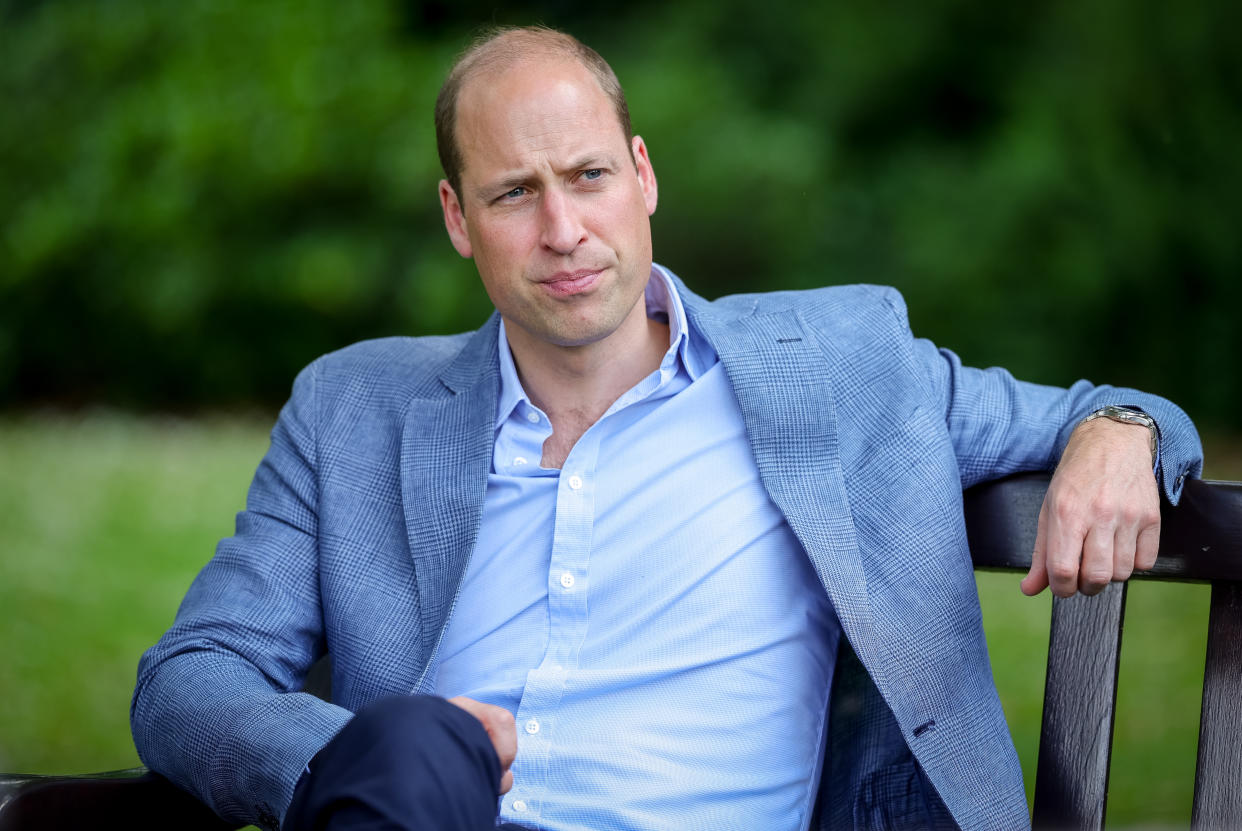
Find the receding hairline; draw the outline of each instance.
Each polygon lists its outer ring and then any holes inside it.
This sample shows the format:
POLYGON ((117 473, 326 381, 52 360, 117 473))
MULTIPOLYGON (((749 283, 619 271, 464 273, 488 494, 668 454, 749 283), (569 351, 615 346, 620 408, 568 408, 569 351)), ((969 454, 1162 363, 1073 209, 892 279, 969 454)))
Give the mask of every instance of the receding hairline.
POLYGON ((568 59, 592 69, 582 56, 589 48, 570 35, 545 27, 530 27, 489 29, 482 33, 463 51, 445 84, 455 79, 460 88, 477 77, 496 73, 539 58, 568 59))
MULTIPOLYGON (((487 88, 493 83, 501 81, 508 76, 532 68, 545 78, 551 77, 559 68, 574 72, 581 71, 591 78, 596 86, 606 97, 607 93, 592 72, 573 57, 560 52, 549 52, 545 54, 527 53, 503 55, 494 60, 481 63, 462 76, 455 102, 453 118, 454 139, 458 138, 457 131, 466 113, 480 98, 488 94, 487 88)), ((580 74, 573 78, 582 78, 580 74)))
POLYGON ((435 112, 437 147, 444 172, 455 193, 460 197, 461 177, 464 161, 457 135, 457 112, 462 90, 470 83, 486 75, 492 75, 535 60, 550 59, 574 62, 587 70, 610 101, 627 144, 633 136, 625 95, 612 68, 597 52, 571 35, 541 26, 497 27, 484 30, 463 51, 448 74, 437 99, 435 112))

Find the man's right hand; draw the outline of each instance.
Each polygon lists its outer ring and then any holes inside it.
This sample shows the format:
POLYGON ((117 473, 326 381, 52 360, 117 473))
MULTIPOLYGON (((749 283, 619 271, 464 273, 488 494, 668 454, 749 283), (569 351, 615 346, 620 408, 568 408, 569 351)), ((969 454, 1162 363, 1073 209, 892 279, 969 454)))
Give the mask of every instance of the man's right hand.
POLYGON ((503 794, 512 788, 513 778, 509 770, 516 756, 517 738, 513 715, 499 707, 466 698, 450 699, 426 695, 391 695, 368 703, 313 757, 295 787, 282 827, 291 831, 369 828, 413 829, 473 829, 494 827, 497 811, 497 790, 503 794), (480 735, 475 725, 482 725, 485 735, 480 735), (488 757, 489 740, 494 756, 488 757))
POLYGON ((503 708, 462 696, 446 699, 451 703, 471 714, 480 722, 490 739, 500 763, 502 774, 499 790, 500 795, 506 793, 512 788, 513 778, 510 768, 515 758, 517 750, 517 737, 514 715, 503 708))

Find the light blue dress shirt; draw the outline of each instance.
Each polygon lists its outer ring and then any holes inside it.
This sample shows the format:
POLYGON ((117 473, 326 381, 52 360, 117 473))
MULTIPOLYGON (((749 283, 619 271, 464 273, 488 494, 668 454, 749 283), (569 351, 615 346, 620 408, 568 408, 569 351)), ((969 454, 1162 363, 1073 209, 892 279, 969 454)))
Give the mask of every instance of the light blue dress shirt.
POLYGON ((502 328, 499 342, 502 383, 481 531, 436 659, 436 693, 447 697, 463 695, 506 708, 516 715, 519 744, 512 790, 501 800, 501 819, 545 829, 807 829, 823 762, 828 703, 840 629, 834 611, 800 545, 763 488, 733 391, 712 348, 691 330, 672 280, 657 265, 647 288, 648 315, 669 320, 670 345, 659 368, 619 398, 573 447, 561 470, 541 468, 542 443, 552 434, 551 422, 525 396, 502 328))

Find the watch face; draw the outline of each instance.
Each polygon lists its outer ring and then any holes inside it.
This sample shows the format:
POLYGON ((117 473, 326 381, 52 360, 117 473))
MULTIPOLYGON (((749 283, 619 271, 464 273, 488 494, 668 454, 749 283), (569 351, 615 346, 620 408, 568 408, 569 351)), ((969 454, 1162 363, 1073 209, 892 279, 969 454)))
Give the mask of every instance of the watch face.
POLYGON ((1128 423, 1141 424, 1150 428, 1154 428, 1155 424, 1153 419, 1144 412, 1131 408, 1110 405, 1101 408, 1089 415, 1088 419, 1103 417, 1128 423))

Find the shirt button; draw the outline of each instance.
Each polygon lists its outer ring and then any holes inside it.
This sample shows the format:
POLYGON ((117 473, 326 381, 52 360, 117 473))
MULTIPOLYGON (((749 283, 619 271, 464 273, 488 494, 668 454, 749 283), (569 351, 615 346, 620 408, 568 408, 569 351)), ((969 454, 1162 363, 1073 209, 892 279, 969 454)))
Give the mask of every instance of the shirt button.
POLYGON ((531 735, 537 734, 540 729, 540 725, 536 718, 531 718, 525 723, 524 728, 527 733, 531 735))
POLYGON ((524 457, 518 456, 513 459, 512 465, 517 466, 522 466, 527 464, 527 459, 524 457))
POLYGON ((518 812, 523 812, 527 810, 527 803, 522 800, 517 800, 512 803, 512 809, 518 812))
POLYGON ((582 488, 583 484, 581 477, 577 475, 572 475, 568 481, 569 487, 574 490, 578 490, 582 488))
POLYGON ((533 424, 540 422, 540 417, 538 413, 534 411, 530 411, 525 416, 527 421, 533 424))
POLYGON ((565 589, 569 589, 573 587, 575 583, 575 578, 573 574, 569 572, 563 572, 560 578, 560 583, 565 589))

